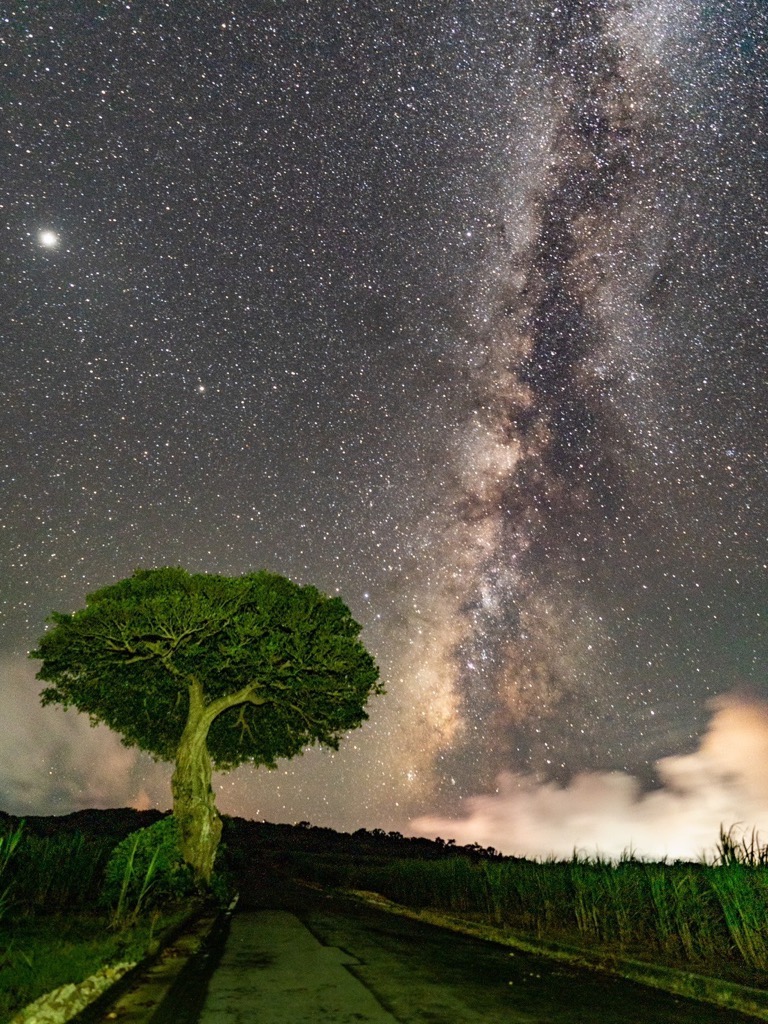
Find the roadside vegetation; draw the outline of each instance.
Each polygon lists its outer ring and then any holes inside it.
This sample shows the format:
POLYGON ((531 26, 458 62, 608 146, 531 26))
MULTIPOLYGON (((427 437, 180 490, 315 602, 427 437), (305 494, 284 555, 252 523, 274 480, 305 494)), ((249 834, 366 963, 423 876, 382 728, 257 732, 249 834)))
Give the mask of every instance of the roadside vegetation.
POLYGON ((493 851, 444 850, 444 857, 425 859, 411 857, 379 862, 349 858, 296 855, 295 867, 307 880, 339 888, 374 892, 409 908, 428 909, 481 921, 528 937, 606 951, 723 977, 730 977, 764 987, 768 960, 768 849, 755 833, 740 837, 732 830, 721 833, 717 856, 712 863, 646 862, 627 854, 616 863, 606 860, 574 856, 570 861, 535 861, 501 857, 493 851))
POLYGON ((180 857, 172 819, 161 819, 115 843, 130 821, 135 829, 137 817, 123 811, 123 822, 112 819, 113 830, 103 834, 86 829, 40 835, 21 820, 0 828, 0 1022, 6 1022, 22 1007, 61 985, 80 982, 107 964, 138 961, 156 948, 160 939, 186 916, 196 895, 190 874, 180 857))
MULTIPOLYGON (((539 862, 504 856, 475 844, 460 848, 450 841, 407 838, 396 832, 358 830, 350 835, 303 823, 287 825, 224 818, 223 851, 240 891, 268 890, 298 880, 338 889, 374 892, 404 906, 470 919, 525 937, 622 955, 765 988, 768 959, 768 847, 755 835, 722 832, 716 857, 709 863, 650 863, 627 855, 617 863, 591 858, 539 862)), ((106 964, 142 959, 189 911, 197 897, 191 874, 180 853, 175 821, 156 812, 83 811, 60 818, 32 818, 23 824, 0 813, 0 1024, 7 1022, 18 1009, 59 985, 82 980, 106 964)), ((233 885, 222 873, 214 877, 219 903, 228 900, 233 885)))

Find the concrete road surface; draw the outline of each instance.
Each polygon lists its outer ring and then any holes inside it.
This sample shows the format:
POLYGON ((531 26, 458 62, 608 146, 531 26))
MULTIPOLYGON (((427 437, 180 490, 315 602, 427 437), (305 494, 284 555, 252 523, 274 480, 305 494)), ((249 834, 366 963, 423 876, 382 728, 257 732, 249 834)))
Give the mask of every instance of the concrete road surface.
POLYGON ((211 978, 200 1016, 200 1024, 327 1024, 397 1024, 396 1019, 384 1009, 372 994, 346 967, 359 964, 356 958, 335 947, 322 945, 293 914, 282 910, 263 910, 236 916, 217 968, 211 978))
POLYGON ((294 885, 290 880, 264 879, 265 884, 241 893, 241 909, 233 916, 231 926, 197 963, 192 961, 151 1024, 339 1024, 375 1022, 405 1024, 756 1024, 753 1017, 675 996, 611 976, 585 970, 397 916, 361 904, 294 885))

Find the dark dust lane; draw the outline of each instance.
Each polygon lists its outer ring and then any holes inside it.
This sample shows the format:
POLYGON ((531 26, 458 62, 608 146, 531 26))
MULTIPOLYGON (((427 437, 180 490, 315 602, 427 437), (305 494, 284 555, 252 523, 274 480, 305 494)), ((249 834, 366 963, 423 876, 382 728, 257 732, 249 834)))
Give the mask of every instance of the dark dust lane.
MULTIPOLYGON (((193 1013, 184 1013, 184 1021, 218 1024, 258 1019, 259 1024, 356 1021, 393 1019, 401 1024, 740 1024, 754 1023, 754 1018, 684 999, 605 975, 577 970, 552 961, 392 915, 336 897, 278 883, 244 893, 219 962, 193 1013), (333 1011, 342 990, 361 1002, 357 1011, 333 1011), (338 979, 348 972, 351 986, 338 979)), ((177 1016, 182 1008, 173 996, 177 1016)))

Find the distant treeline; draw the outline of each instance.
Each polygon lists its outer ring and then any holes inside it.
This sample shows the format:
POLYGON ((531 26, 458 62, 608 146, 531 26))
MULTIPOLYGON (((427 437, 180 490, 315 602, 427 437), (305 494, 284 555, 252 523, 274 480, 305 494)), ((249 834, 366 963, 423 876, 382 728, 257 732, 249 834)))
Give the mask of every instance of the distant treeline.
MULTIPOLYGON (((285 824, 224 816, 224 842, 255 851, 262 850, 338 853, 363 856, 374 854, 385 857, 430 859, 463 856, 472 860, 491 859, 520 859, 505 858, 492 847, 485 848, 477 844, 459 846, 452 840, 406 837, 396 831, 358 829, 352 833, 345 833, 304 822, 285 824)), ((12 830, 23 820, 25 833, 42 838, 78 833, 88 838, 112 840, 116 843, 135 830, 149 826, 171 813, 154 810, 137 810, 130 808, 114 809, 86 809, 62 815, 18 817, 0 811, 0 833, 12 830)))

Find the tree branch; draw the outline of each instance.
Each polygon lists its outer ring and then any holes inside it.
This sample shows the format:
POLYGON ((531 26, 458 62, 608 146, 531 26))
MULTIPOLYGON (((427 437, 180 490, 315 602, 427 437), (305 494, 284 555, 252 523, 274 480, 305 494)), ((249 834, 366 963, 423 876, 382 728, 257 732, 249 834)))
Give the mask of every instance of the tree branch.
POLYGON ((252 682, 234 693, 223 696, 207 705, 204 716, 209 725, 223 712, 240 704, 250 703, 258 706, 267 703, 270 698, 256 693, 262 688, 260 683, 252 682))
POLYGON ((242 743, 243 739, 246 734, 250 737, 251 741, 255 743, 255 738, 249 725, 245 718, 245 703, 241 707, 237 720, 233 723, 233 727, 240 726, 240 742, 242 743))
POLYGON ((313 719, 308 715, 298 706, 288 702, 288 706, 299 714, 303 718, 307 725, 320 727, 323 723, 318 720, 313 719))

